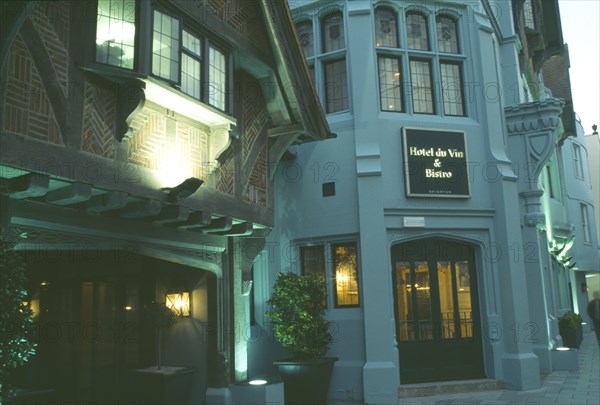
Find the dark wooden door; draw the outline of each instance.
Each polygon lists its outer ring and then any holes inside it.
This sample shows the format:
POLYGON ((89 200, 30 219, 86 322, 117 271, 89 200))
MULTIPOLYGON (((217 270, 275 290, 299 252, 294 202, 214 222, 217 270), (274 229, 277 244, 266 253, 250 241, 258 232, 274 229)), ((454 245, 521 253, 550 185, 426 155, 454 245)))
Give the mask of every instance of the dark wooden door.
POLYGON ((482 345, 474 254, 473 248, 466 244, 438 239, 427 239, 394 246, 391 251, 393 275, 395 286, 395 300, 396 330, 399 350, 401 383, 468 379, 484 377, 482 345))

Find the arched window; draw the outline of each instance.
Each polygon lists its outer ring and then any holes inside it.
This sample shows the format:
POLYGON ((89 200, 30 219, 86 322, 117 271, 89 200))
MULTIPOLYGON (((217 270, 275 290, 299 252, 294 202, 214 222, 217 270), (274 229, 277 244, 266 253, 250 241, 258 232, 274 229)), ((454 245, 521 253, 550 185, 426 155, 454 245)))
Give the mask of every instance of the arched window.
POLYGON ((406 15, 406 25, 408 48, 420 50, 430 50, 429 43, 427 18, 423 14, 415 12, 408 12, 406 15))
POLYGON ((305 58, 314 56, 314 40, 312 23, 309 21, 304 21, 297 24, 297 31, 305 58))
POLYGON ((459 53, 459 43, 456 23, 453 18, 445 15, 439 15, 436 19, 437 41, 439 52, 450 53, 459 53))
POLYGON ((375 11, 375 22, 376 44, 377 47, 389 47, 398 48, 398 41, 397 18, 396 13, 390 9, 386 8, 377 8, 375 11))
POLYGON ((322 19, 322 45, 324 53, 333 51, 345 48, 345 40, 342 12, 335 12, 327 15, 322 19))

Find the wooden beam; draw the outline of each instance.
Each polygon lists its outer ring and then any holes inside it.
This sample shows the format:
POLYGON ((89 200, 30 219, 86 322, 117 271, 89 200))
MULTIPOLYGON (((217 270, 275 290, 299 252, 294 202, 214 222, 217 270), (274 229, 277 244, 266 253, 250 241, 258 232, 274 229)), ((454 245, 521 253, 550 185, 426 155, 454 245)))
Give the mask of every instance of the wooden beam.
POLYGON ((158 200, 150 199, 145 199, 140 201, 134 202, 126 205, 126 207, 119 211, 119 216, 126 218, 142 218, 155 216, 159 214, 161 210, 161 204, 158 200))
POLYGON ((195 211, 190 214, 188 219, 186 221, 178 222, 167 224, 167 226, 174 226, 182 230, 191 230, 200 228, 210 224, 212 218, 212 214, 202 211, 195 211))
POLYGON ((76 182, 65 187, 51 191, 46 196, 46 202, 57 205, 65 206, 82 202, 89 200, 91 196, 92 187, 91 184, 76 182))
POLYGON ((111 191, 111 192, 93 197, 88 202, 86 206, 87 210, 93 212, 100 213, 124 208, 126 206, 128 198, 128 194, 124 192, 118 191, 111 191))
POLYGON ((162 208, 160 212, 156 217, 152 218, 152 223, 160 225, 168 224, 176 222, 183 222, 188 220, 190 215, 190 209, 186 207, 178 205, 170 205, 162 208))
POLYGON ((209 232, 216 235, 231 236, 249 236, 253 234, 253 224, 248 222, 245 222, 233 225, 232 225, 230 229, 226 231, 218 232, 209 232))
POLYGON ((291 124, 286 126, 280 127, 271 128, 267 130, 268 137, 276 137, 288 135, 297 135, 301 132, 305 132, 304 127, 300 123, 291 124))
POLYGON ((229 231, 233 225, 232 221, 232 217, 228 216, 223 216, 225 217, 218 218, 212 221, 211 221, 210 225, 206 226, 201 229, 202 232, 209 233, 222 232, 229 231))
POLYGON ((35 173, 30 173, 25 175, 13 178, 8 181, 8 193, 11 198, 16 199, 22 199, 34 197, 40 197, 47 194, 49 185, 49 176, 47 175, 35 173))

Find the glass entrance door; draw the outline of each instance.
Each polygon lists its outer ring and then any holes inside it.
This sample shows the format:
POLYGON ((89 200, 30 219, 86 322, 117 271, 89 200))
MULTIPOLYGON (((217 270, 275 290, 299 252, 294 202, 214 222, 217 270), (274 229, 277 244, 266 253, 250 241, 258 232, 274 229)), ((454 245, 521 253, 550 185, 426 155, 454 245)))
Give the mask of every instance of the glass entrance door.
POLYGON ((481 336, 478 317, 479 313, 473 248, 466 244, 434 239, 397 245, 392 248, 392 264, 395 287, 397 337, 400 355, 400 371, 402 383, 480 378, 484 376, 481 336))

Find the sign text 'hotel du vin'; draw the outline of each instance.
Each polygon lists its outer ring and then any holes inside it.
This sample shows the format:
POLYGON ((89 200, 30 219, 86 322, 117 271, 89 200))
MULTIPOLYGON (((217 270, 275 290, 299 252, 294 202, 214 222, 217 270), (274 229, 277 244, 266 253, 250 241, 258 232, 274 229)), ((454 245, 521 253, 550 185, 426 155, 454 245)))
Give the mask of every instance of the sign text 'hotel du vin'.
POLYGON ((465 135, 462 131, 403 128, 403 138, 406 192, 408 197, 431 197, 468 198, 470 194, 470 187, 467 166, 467 155, 465 139, 465 135))

